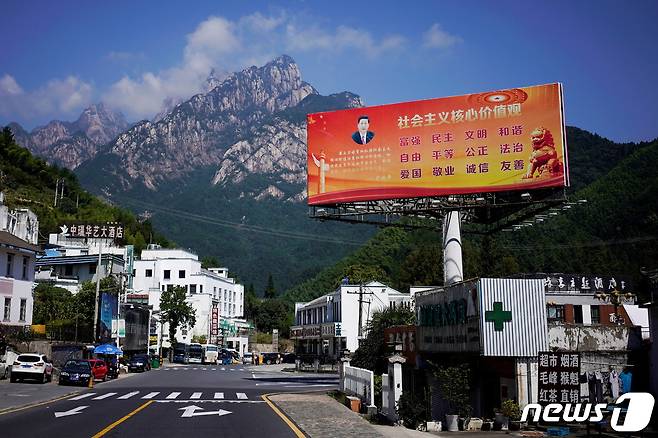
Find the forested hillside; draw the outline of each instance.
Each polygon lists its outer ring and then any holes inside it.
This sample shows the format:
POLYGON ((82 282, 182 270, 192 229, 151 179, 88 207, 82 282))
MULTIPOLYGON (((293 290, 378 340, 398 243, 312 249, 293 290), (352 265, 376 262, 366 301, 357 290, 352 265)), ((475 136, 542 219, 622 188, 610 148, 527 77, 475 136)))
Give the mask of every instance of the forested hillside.
POLYGON ((39 222, 39 242, 46 242, 49 233, 59 232, 58 226, 66 221, 101 222, 113 221, 123 223, 126 229, 125 244, 134 244, 138 252, 149 242, 169 245, 168 240, 155 232, 149 220, 139 221, 130 211, 106 204, 84 190, 80 185, 75 175, 70 170, 50 165, 43 160, 33 156, 27 149, 17 145, 10 129, 6 126, 0 135, 0 189, 5 195, 5 203, 11 208, 29 208, 37 214, 39 222), (57 207, 54 201, 56 184, 64 190, 57 200, 57 207))

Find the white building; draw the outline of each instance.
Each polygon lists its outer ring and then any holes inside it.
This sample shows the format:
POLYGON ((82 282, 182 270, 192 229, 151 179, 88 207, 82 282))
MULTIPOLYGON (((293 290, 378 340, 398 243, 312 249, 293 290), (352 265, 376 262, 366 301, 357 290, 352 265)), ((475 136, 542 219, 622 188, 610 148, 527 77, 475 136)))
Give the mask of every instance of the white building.
POLYGON ((0 191, 0 307, 0 325, 23 326, 28 326, 32 325, 33 307, 33 298, 32 293, 34 285, 35 261, 37 251, 38 223, 37 216, 31 211, 27 209, 10 210, 4 203, 4 196, 0 191))
MULTIPOLYGON (((213 332, 213 309, 217 309, 217 330, 219 330, 220 318, 232 320, 242 317, 244 310, 244 287, 228 276, 228 268, 217 268, 203 269, 197 255, 189 251, 180 249, 150 249, 142 251, 140 259, 134 262, 133 294, 148 299, 148 304, 153 306, 154 313, 160 310, 160 300, 162 292, 173 286, 184 286, 187 292, 187 300, 196 310, 196 324, 191 330, 179 329, 176 336, 179 342, 191 342, 192 337, 204 335, 210 341, 216 336, 213 332)), ((164 325, 162 334, 166 347, 168 343, 168 327, 164 325)))
POLYGON ((409 307, 411 298, 409 294, 402 293, 376 281, 361 286, 357 285, 342 285, 333 292, 306 303, 299 302, 295 304, 295 325, 291 327, 291 338, 297 341, 297 351, 302 354, 324 355, 337 358, 344 349, 354 351, 359 347, 359 338, 365 338, 367 325, 373 314, 384 309, 404 305, 409 307))
POLYGON ((91 238, 69 237, 52 233, 49 237, 49 245, 51 249, 47 249, 45 255, 36 260, 36 282, 46 282, 54 286, 65 288, 74 294, 78 292, 83 282, 88 281, 96 282, 97 274, 102 278, 115 274, 120 274, 126 271, 128 263, 132 258, 132 246, 116 246, 110 238, 91 238), (97 270, 99 249, 101 253, 101 263, 100 270, 97 270))

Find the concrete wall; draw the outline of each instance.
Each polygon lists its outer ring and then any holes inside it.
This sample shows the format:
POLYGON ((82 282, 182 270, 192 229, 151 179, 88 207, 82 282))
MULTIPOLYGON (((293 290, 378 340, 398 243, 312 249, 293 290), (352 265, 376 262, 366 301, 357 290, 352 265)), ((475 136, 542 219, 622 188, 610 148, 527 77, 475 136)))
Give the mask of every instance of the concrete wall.
POLYGON ((561 324, 549 324, 549 344, 550 348, 557 348, 574 351, 622 351, 635 349, 641 347, 641 335, 636 328, 624 326, 598 326, 594 325, 590 326, 561 324))

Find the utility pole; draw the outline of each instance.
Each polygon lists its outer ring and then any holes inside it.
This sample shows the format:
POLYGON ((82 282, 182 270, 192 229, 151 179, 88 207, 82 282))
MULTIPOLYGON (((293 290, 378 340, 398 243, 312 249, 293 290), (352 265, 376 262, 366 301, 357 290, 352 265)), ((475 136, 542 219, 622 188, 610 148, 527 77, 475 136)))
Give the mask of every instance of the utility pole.
POLYGON ((359 296, 358 301, 359 305, 358 326, 358 337, 360 340, 363 336, 363 304, 365 301, 363 298, 364 294, 368 294, 372 295, 374 293, 370 291, 367 287, 368 291, 364 291, 363 282, 359 282, 359 292, 347 292, 347 294, 354 294, 358 293, 359 296))

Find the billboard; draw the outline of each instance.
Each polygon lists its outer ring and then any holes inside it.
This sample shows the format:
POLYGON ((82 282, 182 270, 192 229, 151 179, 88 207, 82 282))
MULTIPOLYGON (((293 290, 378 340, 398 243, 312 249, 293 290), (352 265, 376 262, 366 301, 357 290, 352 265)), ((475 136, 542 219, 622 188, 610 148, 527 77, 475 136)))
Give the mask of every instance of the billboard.
POLYGON ((102 343, 110 342, 113 337, 113 322, 118 314, 118 309, 117 296, 118 295, 106 292, 101 292, 100 315, 100 339, 102 343))
POLYGON ((568 186, 568 170, 563 111, 562 84, 556 83, 544 85, 394 104, 311 114, 307 116, 308 141, 307 172, 308 205, 322 205, 359 201, 531 189, 568 186))

